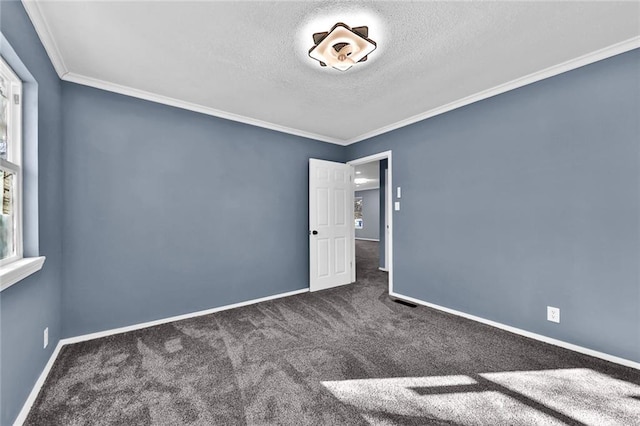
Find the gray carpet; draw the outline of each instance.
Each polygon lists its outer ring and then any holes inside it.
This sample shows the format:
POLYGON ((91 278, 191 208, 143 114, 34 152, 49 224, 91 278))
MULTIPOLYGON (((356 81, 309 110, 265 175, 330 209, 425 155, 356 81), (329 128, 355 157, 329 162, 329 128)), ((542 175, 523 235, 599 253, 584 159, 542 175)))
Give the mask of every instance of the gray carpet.
POLYGON ((268 302, 68 346, 63 348, 28 418, 27 425, 259 425, 270 424, 297 425, 418 425, 431 424, 454 425, 608 424, 625 425, 640 424, 640 372, 505 332, 491 327, 423 307, 412 308, 392 302, 387 295, 387 276, 377 269, 377 242, 357 241, 357 284, 268 302))

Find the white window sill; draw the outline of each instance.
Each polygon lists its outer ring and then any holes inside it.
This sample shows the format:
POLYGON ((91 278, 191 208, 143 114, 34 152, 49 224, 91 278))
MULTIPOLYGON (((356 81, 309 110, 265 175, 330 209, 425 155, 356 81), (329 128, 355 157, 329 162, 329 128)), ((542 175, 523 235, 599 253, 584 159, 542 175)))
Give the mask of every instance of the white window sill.
POLYGON ((0 266, 0 291, 3 291, 9 287, 41 269, 45 260, 44 256, 36 257, 24 258, 6 265, 0 266))

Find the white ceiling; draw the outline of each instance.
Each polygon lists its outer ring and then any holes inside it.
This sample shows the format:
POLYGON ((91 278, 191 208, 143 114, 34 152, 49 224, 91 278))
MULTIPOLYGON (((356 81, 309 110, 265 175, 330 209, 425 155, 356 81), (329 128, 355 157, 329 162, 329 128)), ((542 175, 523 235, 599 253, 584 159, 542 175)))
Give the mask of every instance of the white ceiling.
POLYGON ((366 182, 362 183, 357 183, 359 181, 356 181, 356 189, 358 191, 379 188, 380 184, 379 171, 379 161, 372 162, 354 166, 355 175, 354 178, 357 179, 366 179, 366 182))
POLYGON ((256 2, 116 1, 38 1, 22 0, 58 73, 66 80, 338 144, 348 144, 529 83, 640 46, 640 2, 468 2, 446 1, 415 2, 267 1, 256 2), (324 68, 307 56, 314 32, 328 31, 338 20, 352 26, 369 25, 369 37, 379 44, 367 61, 345 72, 324 68))

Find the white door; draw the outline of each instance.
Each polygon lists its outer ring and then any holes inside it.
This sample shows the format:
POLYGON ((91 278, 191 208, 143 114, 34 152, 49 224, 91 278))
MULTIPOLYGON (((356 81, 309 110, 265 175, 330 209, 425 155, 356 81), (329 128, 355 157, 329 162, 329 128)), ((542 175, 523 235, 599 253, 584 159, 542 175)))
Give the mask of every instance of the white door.
POLYGON ((354 231, 353 197, 352 176, 352 166, 345 164, 314 159, 310 159, 309 168, 309 228, 310 250, 310 291, 317 291, 353 282, 352 275, 352 243, 354 231))

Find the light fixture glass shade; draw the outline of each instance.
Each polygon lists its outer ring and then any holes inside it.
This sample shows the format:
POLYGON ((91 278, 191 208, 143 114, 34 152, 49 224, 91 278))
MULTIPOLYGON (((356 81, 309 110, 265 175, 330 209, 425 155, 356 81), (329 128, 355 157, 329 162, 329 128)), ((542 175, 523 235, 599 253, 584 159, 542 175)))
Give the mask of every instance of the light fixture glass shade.
POLYGON ((341 71, 346 71, 356 63, 365 59, 376 47, 375 42, 354 31, 344 23, 337 23, 327 35, 316 45, 309 52, 309 56, 323 64, 330 66, 341 71))

